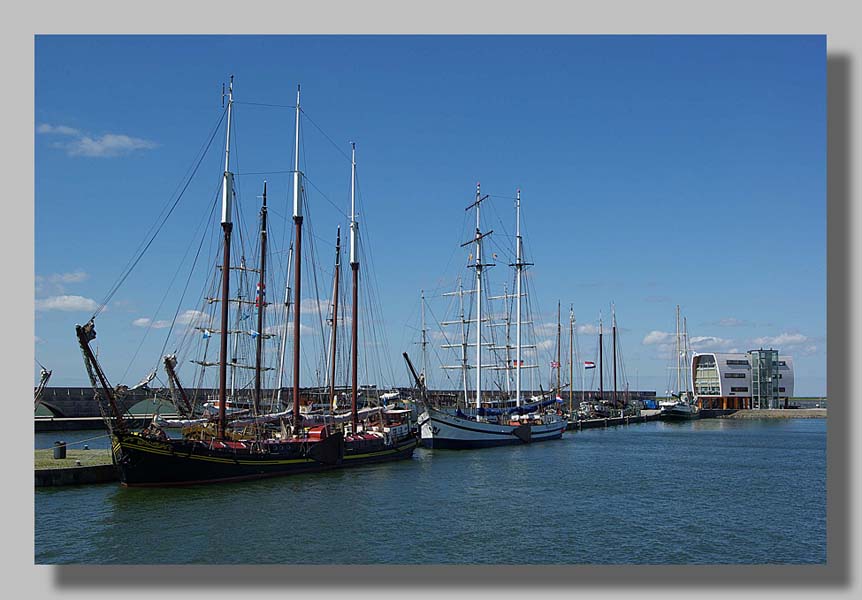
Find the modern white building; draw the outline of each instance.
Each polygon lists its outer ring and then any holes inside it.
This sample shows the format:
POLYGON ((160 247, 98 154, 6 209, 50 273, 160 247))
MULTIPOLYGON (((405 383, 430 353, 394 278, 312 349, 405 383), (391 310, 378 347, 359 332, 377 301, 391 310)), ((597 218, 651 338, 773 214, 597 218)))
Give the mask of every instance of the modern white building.
POLYGON ((759 349, 741 353, 697 353, 692 356, 691 371, 695 401, 700 408, 734 409, 751 408, 786 408, 788 400, 793 396, 794 376, 792 357, 780 357, 776 349, 759 349))

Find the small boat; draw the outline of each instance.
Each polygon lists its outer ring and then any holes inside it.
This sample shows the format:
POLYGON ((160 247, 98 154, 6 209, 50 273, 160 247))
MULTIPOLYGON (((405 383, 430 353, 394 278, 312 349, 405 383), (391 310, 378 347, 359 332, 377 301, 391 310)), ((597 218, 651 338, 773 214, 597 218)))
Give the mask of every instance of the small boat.
MULTIPOLYGON (((464 406, 451 410, 431 405, 423 393, 422 400, 423 411, 417 419, 422 446, 434 449, 471 449, 531 443, 559 439, 568 426, 561 410, 562 401, 555 392, 526 401, 522 396, 521 368, 528 368, 522 359, 522 302, 522 271, 528 264, 523 261, 520 222, 520 189, 516 199, 516 237, 515 260, 516 283, 514 295, 504 294, 504 298, 514 297, 515 311, 515 345, 511 345, 507 337, 505 345, 496 347, 483 339, 483 294, 483 270, 493 265, 483 262, 483 239, 493 232, 481 233, 480 205, 488 196, 483 196, 477 183, 476 201, 467 208, 476 210, 476 229, 474 238, 461 246, 472 245, 469 268, 475 269, 475 289, 466 292, 459 286, 458 296, 462 299, 458 319, 448 323, 460 325, 462 334, 461 343, 446 346, 460 349, 460 365, 450 368, 461 369, 464 394, 464 406), (505 371, 508 385, 509 373, 514 372, 514 398, 503 402, 495 402, 483 397, 482 376, 486 368, 505 371), (491 351, 502 350, 504 365, 483 365, 483 347, 492 346, 491 351), (465 326, 475 323, 475 366, 467 363, 468 340, 465 326), (476 303, 475 319, 465 318, 463 307, 463 293, 475 293, 476 303), (472 407, 468 401, 468 385, 467 376, 469 368, 475 371, 475 402, 472 407), (514 361, 509 358, 511 349, 515 351, 514 361)), ((410 366, 419 388, 424 387, 424 374, 421 379, 410 366)), ((492 359, 500 357, 492 354, 492 359)))
MULTIPOLYGON (((118 407, 117 396, 121 387, 112 387, 89 343, 96 338, 95 314, 86 325, 76 325, 76 333, 88 374, 111 437, 112 454, 123 486, 172 486, 237 481, 337 469, 410 458, 418 443, 409 421, 409 411, 390 409, 382 405, 360 413, 357 404, 357 333, 359 260, 356 250, 358 231, 355 206, 355 145, 351 159, 351 269, 353 273, 351 410, 345 414, 312 416, 302 412, 300 401, 300 279, 303 193, 303 174, 299 168, 300 98, 297 90, 296 115, 296 163, 293 175, 294 267, 293 338, 293 403, 276 406, 267 413, 261 377, 266 369, 263 364, 266 300, 267 212, 266 185, 264 181, 259 234, 260 259, 256 269, 231 263, 231 238, 234 212, 239 213, 239 203, 234 201, 234 174, 230 171, 231 121, 233 106, 233 81, 231 77, 226 110, 226 143, 221 195, 222 262, 214 281, 222 291, 219 297, 204 298, 214 311, 220 307, 221 327, 204 327, 203 358, 189 361, 198 364, 203 378, 205 367, 218 367, 218 397, 203 409, 190 398, 179 380, 175 355, 163 357, 172 397, 181 418, 173 421, 156 417, 142 431, 133 431, 118 407), (228 341, 249 332, 229 327, 230 305, 242 307, 245 320, 256 310, 257 326, 247 338, 249 364, 239 363, 235 350, 228 360, 228 341), (231 271, 239 270, 241 276, 258 278, 254 301, 230 295, 231 271), (206 345, 212 336, 220 337, 219 360, 206 360, 206 345), (238 368, 253 370, 253 381, 241 385, 233 380, 238 368), (171 426, 180 430, 180 438, 167 435, 171 426)), ((280 402, 282 367, 279 367, 278 396, 280 402)), ((282 337, 287 338, 286 317, 282 337)))
POLYGON ((700 408, 693 402, 693 396, 690 390, 688 373, 690 364, 689 360, 690 352, 688 346, 687 325, 685 321, 681 331, 680 326, 680 308, 677 304, 676 311, 676 375, 675 382, 676 392, 671 392, 671 399, 660 402, 660 415, 663 420, 693 420, 701 418, 700 408))

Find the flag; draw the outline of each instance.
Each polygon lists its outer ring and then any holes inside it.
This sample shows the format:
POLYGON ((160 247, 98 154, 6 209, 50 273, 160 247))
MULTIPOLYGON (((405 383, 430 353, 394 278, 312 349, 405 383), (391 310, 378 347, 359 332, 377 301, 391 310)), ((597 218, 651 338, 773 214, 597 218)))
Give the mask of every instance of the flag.
POLYGON ((584 361, 584 368, 587 369, 591 369, 595 368, 596 364, 592 361, 584 361))
POLYGON ((248 332, 251 337, 253 338, 257 338, 259 334, 257 331, 253 331, 253 330, 248 332))
POLYGON ((211 331, 207 329, 204 329, 203 332, 203 339, 209 339, 211 336, 211 331))
POLYGON ((261 307, 264 301, 265 291, 265 284, 258 282, 256 286, 256 293, 255 306, 259 308, 261 307))
POLYGON ((560 363, 557 361, 552 361, 549 365, 553 368, 558 368, 560 367, 560 363))

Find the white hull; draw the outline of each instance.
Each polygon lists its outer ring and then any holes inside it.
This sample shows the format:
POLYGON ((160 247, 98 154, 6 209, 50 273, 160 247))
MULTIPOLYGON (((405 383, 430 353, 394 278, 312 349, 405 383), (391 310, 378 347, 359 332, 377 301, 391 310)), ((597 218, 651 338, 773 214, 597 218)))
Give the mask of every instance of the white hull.
POLYGON ((565 430, 567 423, 562 417, 552 416, 544 416, 542 424, 531 424, 513 425, 489 423, 467 419, 428 407, 420 416, 418 420, 421 442, 425 447, 439 449, 468 449, 532 443, 560 438, 565 430))

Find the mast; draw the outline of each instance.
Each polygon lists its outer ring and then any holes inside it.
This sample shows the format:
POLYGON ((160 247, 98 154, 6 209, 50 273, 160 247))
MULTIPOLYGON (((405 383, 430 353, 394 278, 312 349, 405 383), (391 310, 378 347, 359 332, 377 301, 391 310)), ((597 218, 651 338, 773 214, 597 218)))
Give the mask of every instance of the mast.
POLYGON ((331 354, 330 359, 331 363, 330 378, 330 403, 333 413, 336 408, 335 382, 336 370, 336 353, 337 331, 338 303, 339 282, 340 270, 340 225, 337 229, 336 254, 333 295, 333 305, 331 337, 331 354))
POLYGON ((557 332, 556 349, 557 347, 556 366, 556 373, 557 371, 556 383, 557 395, 561 395, 561 335, 560 302, 558 299, 558 309, 557 332))
POLYGON ((427 379, 427 334, 425 314, 426 303, 425 301, 424 290, 420 290, 421 300, 421 314, 422 336, 422 340, 421 344, 422 348, 422 355, 423 367, 422 374, 423 384, 427 379))
POLYGON ((301 238, 303 217, 301 210, 302 174, 299 169, 300 101, 300 88, 298 85, 296 106, 294 190, 293 218, 295 225, 294 282, 295 293, 294 310, 293 377, 293 404, 294 434, 299 435, 301 426, 300 401, 300 324, 301 274, 301 238))
POLYGON ((468 365, 467 348, 468 344, 467 339, 467 333, 465 327, 465 319, 463 293, 463 281, 459 274, 458 281, 458 289, 460 318, 462 369, 462 383, 464 395, 464 408, 467 409, 469 401, 468 398, 468 365))
POLYGON ((223 247, 221 326, 219 369, 219 404, 218 439, 224 439, 225 435, 226 409, 226 395, 228 327, 228 323, 230 264, 230 246, 232 226, 233 175, 229 169, 230 141, 233 96, 232 92, 233 76, 231 75, 228 93, 228 100, 226 130, 225 161, 222 189, 222 214, 221 223, 223 231, 223 247))
POLYGON ((676 311, 676 351, 677 373, 677 377, 676 381, 677 385, 677 393, 680 398, 681 396, 681 359, 680 354, 681 350, 680 339, 680 308, 677 304, 676 311))
POLYGON ((289 311, 291 292, 290 283, 290 273, 293 251, 293 244, 291 243, 289 247, 287 265, 284 302, 285 310, 284 334, 282 336, 282 341, 280 350, 276 400, 279 410, 283 409, 282 400, 282 392, 284 368, 284 364, 286 355, 287 333, 287 322, 289 315, 289 311))
POLYGON ((575 322, 573 310, 573 306, 570 306, 570 346, 569 350, 570 358, 570 376, 569 411, 570 419, 573 412, 573 404, 574 382, 573 374, 574 372, 574 324, 575 322))
POLYGON ((477 182, 476 195, 476 201, 465 210, 468 210, 474 206, 476 207, 476 233, 473 242, 466 242, 463 246, 471 243, 475 243, 475 261, 473 266, 476 270, 476 295, 477 299, 476 344, 476 408, 479 409, 481 405, 481 359, 482 307, 481 278, 484 266, 493 266, 490 264, 485 265, 481 261, 481 239, 493 232, 489 231, 483 235, 480 230, 480 203, 489 196, 482 197, 480 190, 480 183, 477 182))
POLYGON ((603 335, 602 320, 600 316, 599 327, 599 334, 598 338, 599 344, 599 399, 603 401, 603 340, 602 342, 603 335))
POLYGON ((266 307, 265 296, 265 284, 267 229, 266 181, 264 181, 263 200, 261 211, 260 250, 260 269, 256 300, 258 310, 257 321, 257 340, 255 370, 254 414, 258 414, 260 409, 261 387, 261 368, 264 334, 264 325, 263 320, 266 307))
POLYGON ((353 435, 357 433, 358 421, 357 393, 358 361, 358 284, 359 264, 356 249, 358 234, 358 223, 356 219, 355 200, 355 175, 356 171, 355 152, 355 143, 351 143, 352 150, 351 159, 351 206, 350 229, 350 265, 352 273, 352 321, 351 325, 352 345, 351 355, 352 365, 351 398, 351 418, 353 435))
POLYGON ((516 271, 516 370, 516 407, 520 407, 521 399, 521 366, 522 362, 521 355, 521 295, 523 262, 522 257, 522 242, 520 228, 520 189, 518 189, 516 196, 516 261, 515 265, 516 271))
POLYGON ((687 333, 687 318, 683 316, 683 340, 684 348, 683 352, 684 356, 683 361, 683 367, 685 375, 684 379, 685 383, 686 398, 688 399, 689 394, 690 372, 689 345, 689 341, 687 333))
POLYGON ((617 377, 617 346, 616 342, 617 338, 617 331, 615 313, 615 307, 612 303, 612 342, 613 358, 612 362, 613 366, 613 404, 615 408, 618 400, 617 377))

